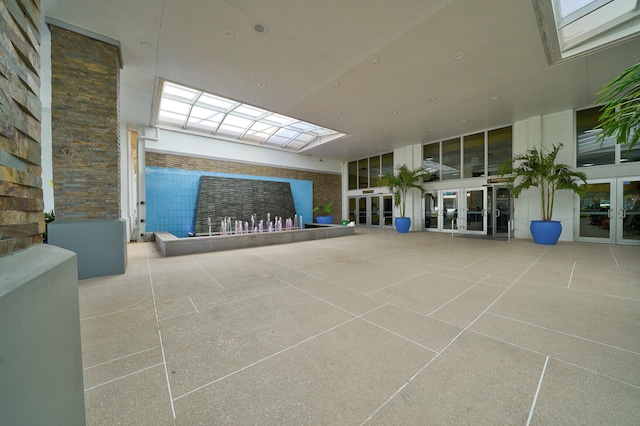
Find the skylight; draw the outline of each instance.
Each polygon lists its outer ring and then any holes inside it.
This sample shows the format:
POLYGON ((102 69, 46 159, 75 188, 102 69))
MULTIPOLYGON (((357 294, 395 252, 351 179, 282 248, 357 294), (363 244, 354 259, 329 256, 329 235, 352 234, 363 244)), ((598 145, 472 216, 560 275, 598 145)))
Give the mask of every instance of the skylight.
POLYGON ((328 142, 344 136, 343 133, 289 117, 256 107, 170 82, 164 81, 162 85, 157 124, 168 128, 179 129, 266 147, 296 152, 301 152, 304 148, 328 142))
POLYGON ((636 35, 640 32, 640 0, 537 0, 537 11, 546 48, 550 63, 558 62, 564 59, 624 40, 636 35), (552 14, 554 18, 553 24, 547 17, 552 14), (546 13, 550 9, 552 13, 546 13))

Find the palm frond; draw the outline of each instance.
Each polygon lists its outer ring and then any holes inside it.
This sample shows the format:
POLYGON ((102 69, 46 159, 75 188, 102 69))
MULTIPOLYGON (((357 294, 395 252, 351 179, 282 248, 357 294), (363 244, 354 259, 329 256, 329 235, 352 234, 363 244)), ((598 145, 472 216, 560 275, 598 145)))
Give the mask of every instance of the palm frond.
POLYGON ((602 131, 598 140, 615 135, 616 143, 621 144, 629 144, 628 151, 635 145, 640 137, 640 61, 625 70, 617 77, 605 86, 603 90, 598 93, 599 97, 595 103, 604 103, 601 109, 600 119, 602 131))

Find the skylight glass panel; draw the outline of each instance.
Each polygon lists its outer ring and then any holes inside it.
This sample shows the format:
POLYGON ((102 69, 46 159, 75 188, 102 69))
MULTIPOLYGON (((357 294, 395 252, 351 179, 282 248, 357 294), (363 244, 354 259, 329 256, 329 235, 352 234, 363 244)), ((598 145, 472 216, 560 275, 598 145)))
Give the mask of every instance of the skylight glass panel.
MULTIPOLYGON (((599 2, 596 0, 558 0, 559 6, 560 15, 563 19, 567 17, 573 13, 588 6, 592 6, 599 2)), ((612 1, 611 0, 607 0, 606 2, 612 1)))
POLYGON ((187 102, 191 102, 196 99, 201 92, 182 86, 177 85, 170 83, 165 83, 164 92, 165 94, 181 98, 187 101, 187 102))
POLYGON ((180 102, 170 99, 165 98, 161 100, 160 110, 178 114, 187 115, 190 109, 190 105, 186 103, 180 102))
POLYGON ((277 114, 274 113, 264 118, 264 121, 272 122, 282 127, 289 125, 297 121, 299 121, 292 118, 277 114))
POLYGON ((252 107, 248 105, 242 104, 236 108, 233 112, 235 114, 239 114, 248 116, 257 119, 261 117, 269 114, 269 112, 258 108, 252 107))
POLYGON ((262 146, 275 147, 297 152, 312 143, 322 143, 344 136, 342 133, 257 107, 232 100, 165 81, 162 85, 157 118, 157 123, 168 127, 200 132, 210 136, 217 136, 262 146))
POLYGON ((159 115, 159 120, 168 124, 176 125, 182 127, 187 120, 187 116, 166 111, 161 111, 159 115))
POLYGON ((245 129, 249 128, 253 122, 251 120, 231 115, 227 115, 223 122, 223 124, 240 128, 244 130, 245 129))
POLYGON ((191 111, 190 117, 198 119, 214 120, 218 121, 222 121, 225 115, 224 113, 212 110, 207 108, 203 108, 198 106, 194 106, 191 111))
POLYGON ((187 128, 192 129, 198 129, 203 130, 209 132, 214 132, 218 127, 220 123, 219 121, 204 120, 198 119, 191 117, 187 124, 187 128))
POLYGON ((220 110, 227 111, 231 110, 234 106, 238 105, 238 103, 216 96, 209 94, 204 93, 198 98, 198 103, 214 107, 220 110))
POLYGON ((554 63, 566 58, 580 54, 617 42, 640 32, 640 11, 638 0, 534 0, 541 4, 540 8, 545 9, 544 4, 551 4, 556 21, 552 23, 544 18, 541 19, 541 29, 549 38, 550 47, 548 54, 554 63), (555 25, 555 32, 551 29, 555 25))

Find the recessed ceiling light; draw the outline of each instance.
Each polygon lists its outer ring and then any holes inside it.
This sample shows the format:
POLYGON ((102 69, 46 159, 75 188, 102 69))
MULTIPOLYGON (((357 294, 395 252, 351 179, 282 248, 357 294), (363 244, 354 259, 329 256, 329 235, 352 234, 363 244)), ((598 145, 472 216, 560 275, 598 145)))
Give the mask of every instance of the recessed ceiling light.
POLYGON ((142 47, 150 47, 151 45, 151 44, 148 40, 142 39, 141 40, 140 38, 139 43, 142 47))
POLYGON ((376 56, 372 56, 367 60, 371 63, 374 64, 378 62, 379 60, 380 59, 376 56))
POLYGON ((332 83, 331 82, 330 87, 334 88, 338 88, 340 85, 340 83, 336 81, 332 83))
POLYGON ((392 115, 396 115, 399 113, 396 111, 392 111, 392 115))
POLYGON ((464 57, 464 53, 460 52, 460 53, 455 54, 454 59, 459 60, 460 60, 464 57))
POLYGON ((462 125, 463 124, 467 123, 467 120, 461 120, 462 125))
POLYGON ((267 31, 269 30, 267 25, 262 23, 256 23, 252 24, 252 29, 256 34, 263 35, 264 35, 269 32, 267 31))
POLYGON ((499 99, 499 96, 492 96, 489 98, 491 101, 495 101, 499 99))
POLYGON ((593 166, 595 164, 593 163, 586 163, 582 165, 585 167, 593 166))
POLYGON ((231 38, 234 37, 234 31, 229 28, 223 28, 222 31, 223 36, 227 38, 231 38))
POLYGON ((389 131, 390 130, 386 129, 385 128, 384 133, 389 133, 389 131))
POLYGON ((432 97, 428 99, 429 102, 433 102, 437 100, 437 97, 432 97))
POLYGON ((258 83, 258 85, 257 83, 258 87, 262 88, 266 88, 267 86, 267 84, 265 83, 258 83))
POLYGON ((335 113, 336 115, 340 115, 343 114, 339 111, 336 111, 335 113))

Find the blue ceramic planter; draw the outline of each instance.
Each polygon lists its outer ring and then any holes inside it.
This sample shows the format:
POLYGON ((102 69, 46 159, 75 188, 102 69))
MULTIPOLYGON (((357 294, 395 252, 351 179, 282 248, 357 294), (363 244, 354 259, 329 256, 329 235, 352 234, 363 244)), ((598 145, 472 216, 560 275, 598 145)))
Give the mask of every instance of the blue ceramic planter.
POLYGON ((395 219, 395 226, 398 233, 408 233, 411 225, 411 218, 407 217, 399 217, 395 219))
POLYGON ((332 224, 334 219, 334 217, 332 216, 317 216, 316 219, 316 223, 321 224, 332 224))
POLYGON ((535 243, 545 245, 556 245, 562 231, 562 227, 560 221, 550 221, 532 220, 530 224, 530 230, 535 243))

